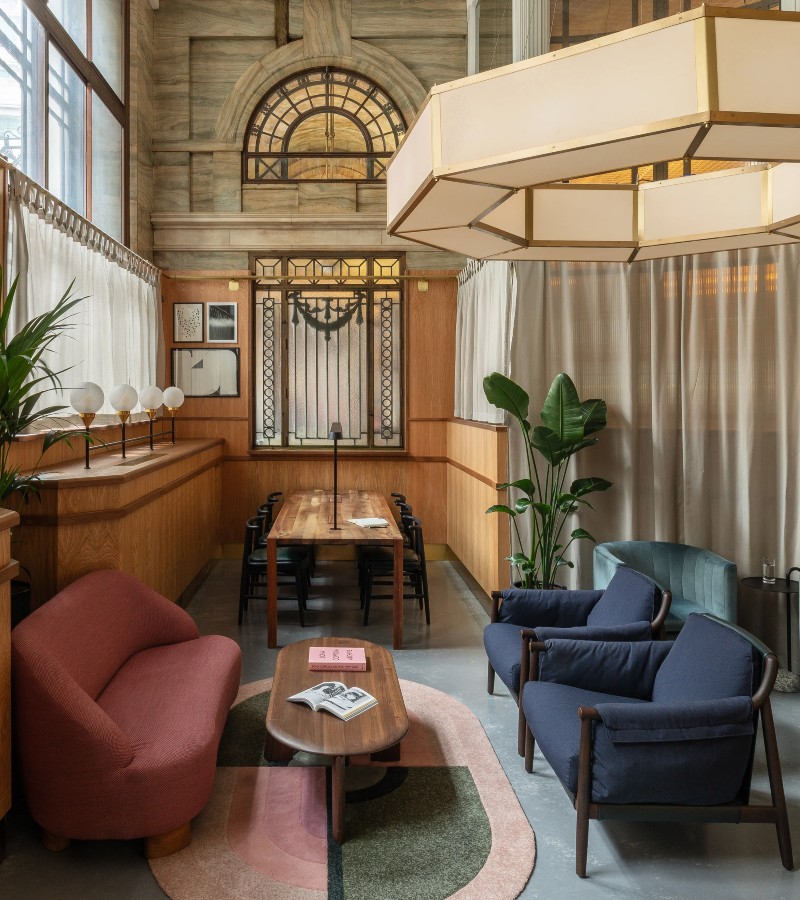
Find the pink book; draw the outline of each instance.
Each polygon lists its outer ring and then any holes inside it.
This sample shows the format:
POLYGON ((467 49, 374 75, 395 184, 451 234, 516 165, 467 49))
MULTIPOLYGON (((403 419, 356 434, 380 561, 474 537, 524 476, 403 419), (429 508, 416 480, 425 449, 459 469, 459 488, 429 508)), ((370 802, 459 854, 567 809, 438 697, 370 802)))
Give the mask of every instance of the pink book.
POLYGON ((365 647, 310 647, 308 668, 313 671, 326 670, 341 670, 366 671, 366 664, 365 647))

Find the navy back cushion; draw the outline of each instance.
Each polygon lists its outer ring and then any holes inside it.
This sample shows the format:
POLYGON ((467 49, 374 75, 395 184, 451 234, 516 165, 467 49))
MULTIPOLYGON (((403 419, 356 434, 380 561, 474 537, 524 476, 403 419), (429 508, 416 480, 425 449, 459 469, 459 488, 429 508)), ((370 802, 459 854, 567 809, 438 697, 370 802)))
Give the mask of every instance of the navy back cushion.
POLYGON ((755 672, 756 664, 753 645, 740 633, 724 624, 699 614, 691 614, 674 642, 671 650, 656 674, 653 689, 652 700, 665 702, 707 700, 752 695, 756 678, 760 678, 760 672, 755 672))
POLYGON ((587 621, 587 625, 610 626, 642 621, 653 621, 656 604, 660 605, 661 589, 647 576, 626 567, 619 567, 598 601, 589 615, 587 621))

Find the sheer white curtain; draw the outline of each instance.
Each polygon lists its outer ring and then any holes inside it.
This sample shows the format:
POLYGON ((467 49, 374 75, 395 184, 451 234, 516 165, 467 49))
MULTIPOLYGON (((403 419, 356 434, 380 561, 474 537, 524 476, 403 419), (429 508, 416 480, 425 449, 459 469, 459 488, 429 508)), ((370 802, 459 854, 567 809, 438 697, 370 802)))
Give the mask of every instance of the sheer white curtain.
MULTIPOLYGON (((106 395, 115 384, 127 382, 139 389, 163 380, 163 341, 160 300, 152 271, 144 278, 72 236, 69 227, 58 227, 43 198, 50 197, 44 192, 26 190, 32 183, 15 173, 12 179, 10 206, 10 257, 12 276, 19 273, 19 283, 11 327, 15 332, 32 317, 52 308, 74 279, 74 294, 85 298, 74 310, 71 329, 54 343, 49 365, 55 369, 69 369, 61 377, 63 393, 49 392, 41 405, 62 403, 67 407, 70 388, 83 381, 94 381, 102 387, 106 395)), ((114 413, 107 399, 101 413, 114 413)))
POLYGON ((455 400, 455 417, 499 424, 504 423, 504 414, 486 401, 482 386, 483 377, 493 371, 508 372, 508 366, 511 328, 513 324, 516 291, 514 270, 507 262, 489 262, 469 265, 459 278, 456 342, 455 400))
MULTIPOLYGON (((776 556, 779 572, 800 563, 800 370, 797 363, 800 346, 800 248, 793 246, 671 259, 633 265, 515 263, 518 286, 511 355, 511 376, 530 391, 535 418, 554 374, 562 370, 572 377, 582 398, 601 397, 609 404, 609 424, 597 444, 574 457, 574 476, 598 475, 615 482, 610 492, 592 496, 596 511, 581 514, 579 522, 599 540, 656 539, 703 546, 737 562, 740 576, 759 573, 761 556, 776 556)), ((778 610, 760 598, 741 611, 744 626, 759 629, 762 616, 774 622, 778 610)), ((576 556, 579 568, 566 579, 585 587, 591 584, 591 544, 584 542, 576 556)), ((520 472, 520 446, 516 433, 512 441, 511 474, 520 472)))

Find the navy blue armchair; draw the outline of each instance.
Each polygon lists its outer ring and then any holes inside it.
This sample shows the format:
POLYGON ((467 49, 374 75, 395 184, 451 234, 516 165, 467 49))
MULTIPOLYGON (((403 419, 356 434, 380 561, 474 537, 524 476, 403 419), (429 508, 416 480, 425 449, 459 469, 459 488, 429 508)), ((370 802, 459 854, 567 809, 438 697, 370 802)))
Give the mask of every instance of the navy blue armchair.
MULTIPOLYGON (((630 569, 620 568, 604 590, 537 590, 513 589, 492 593, 491 623, 484 629, 484 643, 488 659, 487 691, 493 693, 496 673, 518 702, 520 686, 528 679, 529 645, 531 640, 543 641, 549 639, 636 641, 648 640, 659 635, 670 608, 670 594, 659 587, 648 577, 630 569)), ((519 713, 518 749, 521 756, 524 751, 525 729, 524 717, 519 713)))
POLYGON ((520 703, 527 723, 525 753, 526 771, 532 771, 534 740, 573 801, 577 812, 576 872, 585 878, 589 819, 606 819, 775 823, 783 866, 792 869, 791 841, 776 738, 769 697, 777 671, 777 657, 745 630, 708 614, 691 614, 676 640, 638 643, 548 640, 533 645, 536 656, 520 703), (761 718, 772 800, 771 805, 750 805, 749 796, 759 713, 761 718))

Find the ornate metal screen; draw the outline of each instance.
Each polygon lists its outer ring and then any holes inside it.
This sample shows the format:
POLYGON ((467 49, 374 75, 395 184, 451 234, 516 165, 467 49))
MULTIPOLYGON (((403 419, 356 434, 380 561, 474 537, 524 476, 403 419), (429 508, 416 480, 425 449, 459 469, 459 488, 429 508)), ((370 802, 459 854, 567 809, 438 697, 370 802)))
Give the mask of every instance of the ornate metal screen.
POLYGON ((382 89, 364 77, 344 70, 326 68, 307 71, 287 79, 265 97, 255 110, 247 129, 244 150, 244 181, 249 182, 302 181, 383 181, 387 163, 405 131, 405 123, 396 105, 382 89))
POLYGON ((362 257, 348 258, 313 258, 277 257, 256 260, 257 285, 255 302, 256 400, 256 445, 279 447, 324 447, 333 444, 328 438, 330 423, 340 420, 343 430, 342 446, 373 448, 397 448, 403 445, 402 412, 402 341, 403 325, 400 257, 362 257))

